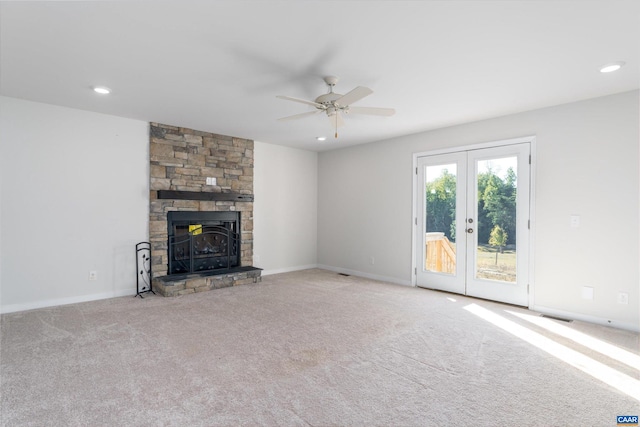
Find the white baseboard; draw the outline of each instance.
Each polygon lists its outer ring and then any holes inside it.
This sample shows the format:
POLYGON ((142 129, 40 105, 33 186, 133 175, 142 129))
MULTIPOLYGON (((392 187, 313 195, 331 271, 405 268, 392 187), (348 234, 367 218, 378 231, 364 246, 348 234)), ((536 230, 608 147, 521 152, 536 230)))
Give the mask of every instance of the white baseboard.
POLYGON ((54 299, 18 304, 13 304, 0 307, 0 313, 3 314, 23 311, 71 304, 92 301, 112 298, 124 296, 132 296, 136 294, 135 290, 131 290, 127 289, 118 291, 87 295, 73 297, 54 299))
POLYGON ((530 309, 537 312, 570 320, 576 320, 613 327, 615 328, 627 330, 635 332, 640 332, 640 326, 636 323, 632 323, 624 322, 593 316, 561 310, 537 305, 533 305, 530 309))
POLYGON ((267 270, 263 270, 261 274, 263 276, 265 276, 290 272, 311 269, 318 268, 318 265, 314 264, 310 265, 308 265, 289 267, 284 268, 267 270))
POLYGON ((354 270, 347 269, 339 267, 329 266, 319 264, 317 268, 323 269, 340 273, 352 275, 380 281, 392 283, 407 286, 413 286, 410 280, 404 280, 396 278, 372 274, 354 270))

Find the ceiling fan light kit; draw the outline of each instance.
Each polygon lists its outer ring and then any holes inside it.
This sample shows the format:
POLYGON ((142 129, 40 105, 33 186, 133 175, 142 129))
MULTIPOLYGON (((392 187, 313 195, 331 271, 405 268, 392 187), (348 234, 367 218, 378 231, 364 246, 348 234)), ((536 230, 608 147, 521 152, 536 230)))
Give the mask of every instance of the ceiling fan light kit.
POLYGON ((324 112, 330 120, 332 125, 336 128, 335 139, 338 135, 337 128, 345 124, 341 114, 358 114, 384 116, 391 116, 395 114, 395 110, 391 108, 363 107, 351 107, 352 104, 373 93, 371 89, 361 86, 357 87, 346 94, 335 93, 333 90, 338 81, 338 77, 334 76, 327 76, 323 79, 329 88, 329 92, 319 96, 313 101, 306 100, 287 96, 277 96, 277 98, 314 106, 317 110, 285 117, 278 119, 282 121, 298 119, 324 112))

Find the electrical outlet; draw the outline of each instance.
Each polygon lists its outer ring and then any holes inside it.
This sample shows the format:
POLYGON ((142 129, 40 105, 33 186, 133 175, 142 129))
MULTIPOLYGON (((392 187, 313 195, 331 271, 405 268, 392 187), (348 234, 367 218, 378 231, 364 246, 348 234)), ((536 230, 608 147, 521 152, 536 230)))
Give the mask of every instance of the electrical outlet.
POLYGON ((619 304, 623 304, 627 305, 628 303, 628 297, 629 299, 628 293, 620 292, 619 291, 617 301, 619 304))
POLYGON ((90 271, 89 274, 89 279, 90 281, 94 281, 98 280, 98 275, 97 271, 90 271))
POLYGON ((578 215, 571 215, 570 218, 570 227, 573 228, 579 228, 580 226, 580 216, 578 215))
POLYGON ((253 259, 254 263, 256 263, 256 264, 260 263, 260 255, 254 254, 253 259))
POLYGON ((582 288, 582 292, 581 294, 583 299, 589 300, 593 300, 594 296, 594 289, 593 287, 589 287, 585 286, 582 288))
POLYGON ((375 263, 375 258, 372 256, 371 255, 369 261, 371 265, 374 265, 375 263))

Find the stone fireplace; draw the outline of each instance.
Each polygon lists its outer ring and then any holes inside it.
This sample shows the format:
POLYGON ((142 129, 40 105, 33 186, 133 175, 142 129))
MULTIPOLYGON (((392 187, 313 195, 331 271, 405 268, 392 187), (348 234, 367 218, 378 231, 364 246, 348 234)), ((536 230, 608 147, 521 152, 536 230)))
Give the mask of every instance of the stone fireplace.
POLYGON ((253 141, 156 123, 150 123, 150 213, 149 230, 151 249, 152 282, 154 290, 165 296, 174 296, 260 281, 260 269, 252 267, 253 251, 253 141))

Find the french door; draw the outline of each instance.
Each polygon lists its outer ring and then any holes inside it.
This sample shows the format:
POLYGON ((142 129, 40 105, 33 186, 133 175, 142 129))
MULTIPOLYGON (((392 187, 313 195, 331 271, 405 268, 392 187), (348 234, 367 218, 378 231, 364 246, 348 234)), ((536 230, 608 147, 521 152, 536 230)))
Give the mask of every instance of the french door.
POLYGON ((446 291, 524 306, 528 306, 529 226, 530 143, 515 144, 428 156, 418 158, 418 174, 416 245, 416 282, 418 286, 446 291))

